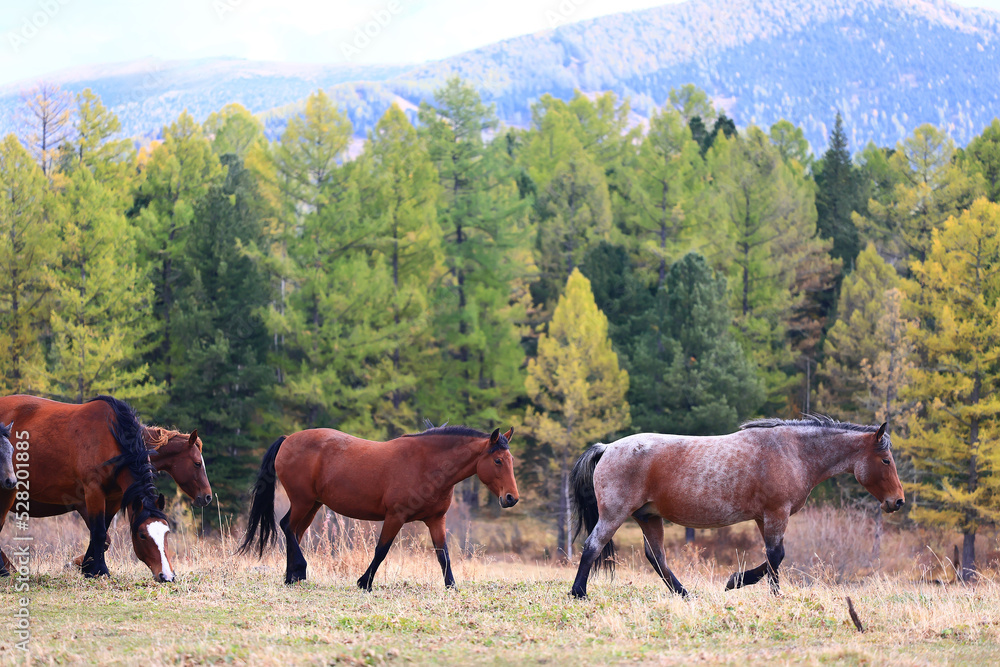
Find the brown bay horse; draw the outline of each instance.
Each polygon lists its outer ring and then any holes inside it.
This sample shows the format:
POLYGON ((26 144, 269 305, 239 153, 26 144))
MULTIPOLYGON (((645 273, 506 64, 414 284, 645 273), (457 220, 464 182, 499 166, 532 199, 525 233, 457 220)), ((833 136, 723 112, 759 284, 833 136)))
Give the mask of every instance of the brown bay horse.
POLYGON ((310 429, 277 439, 265 455, 254 490, 247 532, 239 552, 257 551, 258 557, 276 538, 274 499, 276 480, 281 482, 291 502, 290 510, 279 522, 287 544, 286 585, 305 579, 307 563, 298 544, 320 507, 324 505, 344 516, 367 521, 384 521, 372 562, 356 584, 362 589, 370 591, 375 573, 386 556, 396 535, 407 522, 421 521, 428 527, 447 587, 455 586, 447 549, 445 516, 451 504, 455 485, 475 474, 499 500, 501 507, 511 507, 519 501, 509 444, 513 429, 502 435, 498 428, 490 435, 470 428, 445 426, 383 442, 368 441, 331 429, 310 429))
MULTIPOLYGON (((161 427, 143 425, 142 430, 143 441, 149 451, 150 461, 158 473, 169 475, 175 482, 180 490, 191 498, 195 507, 204 507, 211 503, 212 492, 203 457, 203 444, 196 429, 189 434, 161 427)), ((74 507, 59 508, 36 503, 31 506, 30 516, 51 516, 75 510, 74 507)), ((77 566, 82 566, 86 555, 82 554, 71 561, 77 566)), ((120 508, 112 502, 108 509, 108 515, 113 516, 120 508)), ((106 538, 106 550, 110 545, 111 537, 109 533, 106 538)), ((0 551, 0 558, 7 557, 0 551)))
MULTIPOLYGON (((15 442, 28 442, 28 500, 15 502, 15 492, 0 492, 0 532, 10 511, 17 517, 54 515, 76 510, 84 517, 90 529, 90 542, 82 564, 83 575, 91 577, 109 574, 104 556, 108 527, 118 508, 124 508, 129 521, 133 547, 137 556, 160 581, 173 581, 174 575, 167 553, 168 522, 163 512, 164 499, 154 485, 156 473, 150 461, 140 422, 130 406, 112 397, 100 396, 84 404, 68 404, 30 396, 17 395, 0 398, 0 416, 14 422, 15 442)), ((9 574, 6 562, 0 562, 0 577, 9 574)))
POLYGON ((647 434, 630 435, 609 445, 595 444, 580 457, 570 477, 578 530, 585 525, 588 535, 571 595, 584 598, 592 566, 614 568, 612 535, 631 515, 639 525, 644 535, 645 555, 670 590, 685 596, 687 592, 666 565, 663 544, 663 520, 691 528, 716 528, 754 519, 765 543, 766 561, 756 568, 731 575, 726 590, 756 583, 766 574, 773 592, 779 593, 778 568, 784 556, 783 537, 790 516, 801 509, 814 486, 834 475, 849 472, 879 501, 884 512, 894 512, 904 504, 904 496, 893 458, 885 423, 877 427, 838 422, 826 417, 810 416, 801 420, 763 419, 746 423, 734 434, 706 437, 647 434))

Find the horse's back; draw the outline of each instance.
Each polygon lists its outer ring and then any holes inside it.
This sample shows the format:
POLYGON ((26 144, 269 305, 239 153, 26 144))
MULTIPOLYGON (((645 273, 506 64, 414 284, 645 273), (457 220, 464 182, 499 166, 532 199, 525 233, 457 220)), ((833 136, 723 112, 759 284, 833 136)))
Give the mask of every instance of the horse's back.
POLYGON ((315 500, 325 504, 338 513, 360 519, 381 520, 382 500, 387 478, 386 467, 397 462, 392 444, 363 439, 334 429, 316 428, 297 432, 287 437, 281 446, 275 459, 275 468, 278 478, 290 496, 297 496, 301 501, 315 500))
POLYGON ((602 487, 600 492, 612 502, 622 503, 624 511, 632 512, 644 506, 674 523, 696 527, 716 527, 753 518, 758 500, 758 454, 756 445, 740 431, 726 436, 691 436, 645 433, 628 436, 608 446, 594 473, 595 485, 602 487))
POLYGON ((119 448, 109 427, 114 411, 103 401, 94 401, 82 404, 71 404, 28 395, 14 395, 0 398, 0 419, 6 423, 14 422, 14 436, 29 443, 32 506, 48 502, 61 507, 66 505, 63 500, 99 472, 106 472, 105 462, 119 453, 119 448))

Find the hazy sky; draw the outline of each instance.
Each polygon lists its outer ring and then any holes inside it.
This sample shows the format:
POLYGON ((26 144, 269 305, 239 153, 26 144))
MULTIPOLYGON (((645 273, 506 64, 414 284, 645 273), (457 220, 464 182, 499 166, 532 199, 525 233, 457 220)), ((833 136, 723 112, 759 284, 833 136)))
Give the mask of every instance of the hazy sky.
MULTIPOLYGON (((125 61, 149 56, 169 59, 223 56, 305 63, 358 62, 418 62, 441 58, 499 40, 605 14, 667 4, 672 0, 509 0, 482 2, 459 0, 172 0, 0 0, 0 85, 73 66, 125 61), (367 44, 358 31, 366 28, 374 35, 367 44)), ((1000 0, 958 0, 958 4, 1000 10, 1000 0)))

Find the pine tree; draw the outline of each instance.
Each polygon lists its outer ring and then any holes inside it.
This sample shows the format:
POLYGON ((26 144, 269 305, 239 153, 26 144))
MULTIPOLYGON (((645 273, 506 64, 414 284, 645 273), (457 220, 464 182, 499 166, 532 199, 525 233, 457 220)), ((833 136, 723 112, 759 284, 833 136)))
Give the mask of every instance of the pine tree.
POLYGON ((178 279, 178 260, 185 255, 195 208, 213 185, 217 185, 223 176, 219 160, 191 115, 184 111, 175 122, 163 130, 164 141, 154 149, 145 168, 136 196, 140 234, 139 240, 143 264, 154 289, 155 330, 153 334, 153 347, 148 357, 154 377, 163 382, 169 392, 173 379, 172 336, 175 305, 174 285, 178 279))
POLYGON ((504 147, 496 144, 486 145, 482 134, 496 126, 494 110, 483 104, 475 89, 455 77, 435 93, 435 107, 425 103, 420 108, 421 131, 439 175, 442 192, 438 205, 438 219, 444 234, 444 253, 448 276, 434 296, 435 328, 438 333, 442 355, 439 373, 423 392, 422 414, 439 413, 435 421, 491 425, 502 421, 508 405, 524 392, 520 369, 524 356, 515 322, 524 318, 510 290, 524 270, 520 250, 526 243, 523 220, 524 204, 519 200, 514 168, 504 147))
POLYGON ((51 286, 50 273, 55 257, 54 233, 46 214, 45 198, 47 182, 43 173, 14 135, 9 133, 0 144, 0 348, 6 352, 0 358, 0 389, 5 393, 36 393, 40 387, 40 375, 44 370, 41 342, 48 319, 48 296, 51 286))
POLYGON ((941 227, 946 219, 968 207, 983 188, 983 181, 976 175, 966 173, 957 162, 954 142, 944 133, 931 125, 926 124, 917 128, 912 136, 900 142, 887 162, 892 173, 889 179, 895 185, 883 198, 870 198, 866 215, 853 218, 862 234, 875 241, 880 253, 896 266, 904 266, 910 261, 925 261, 933 229, 941 227))
POLYGON ((119 195, 122 199, 122 208, 132 183, 134 152, 131 141, 115 137, 120 131, 120 122, 115 114, 106 108, 99 97, 88 88, 77 95, 77 110, 75 126, 66 141, 67 150, 64 155, 63 170, 68 171, 78 167, 89 170, 101 186, 119 195))
POLYGON ((611 205, 606 182, 603 174, 585 153, 580 152, 559 165, 537 202, 537 254, 536 263, 540 271, 539 286, 531 290, 538 302, 547 303, 554 301, 569 274, 579 265, 588 250, 600 242, 609 240, 612 229, 611 205))
POLYGON ((773 145, 777 148, 783 160, 787 163, 795 162, 802 171, 806 171, 812 166, 813 160, 809 144, 804 135, 803 129, 784 119, 781 119, 772 125, 769 131, 769 136, 773 145))
POLYGON ((217 501, 234 511, 244 491, 245 483, 255 466, 251 453, 256 444, 253 437, 262 420, 260 410, 266 407, 273 376, 268 362, 269 338, 262 316, 271 296, 268 277, 244 248, 260 241, 263 232, 256 183, 235 154, 226 154, 223 159, 227 179, 212 186, 195 207, 184 255, 178 259, 172 355, 174 372, 168 403, 158 414, 163 422, 187 429, 196 424, 206 447, 204 454, 212 475, 217 501))
POLYGON ((435 350, 430 314, 430 295, 444 273, 442 250, 442 233, 437 221, 437 203, 440 193, 437 173, 426 147, 399 106, 392 105, 370 134, 364 153, 359 159, 359 178, 361 182, 362 216, 372 221, 378 239, 376 243, 377 252, 386 258, 391 273, 392 289, 391 299, 385 306, 392 314, 392 336, 391 363, 381 366, 384 376, 381 380, 390 389, 373 412, 375 420, 391 436, 414 430, 420 423, 416 401, 420 386, 433 371, 435 350))
POLYGON ((629 422, 629 407, 625 399, 629 381, 627 372, 621 369, 609 338, 607 319, 595 304, 589 282, 578 269, 574 269, 560 298, 547 332, 538 339, 538 357, 529 361, 526 388, 533 405, 528 407, 525 422, 531 436, 553 447, 560 478, 558 548, 566 558, 572 558, 572 538, 569 507, 569 473, 574 459, 583 449, 599 439, 627 426, 629 422))
POLYGON ((926 258, 911 265, 916 285, 912 299, 922 326, 914 331, 915 344, 923 362, 912 371, 908 397, 921 402, 924 410, 909 421, 910 436, 899 443, 902 450, 911 458, 919 476, 911 492, 911 517, 918 522, 947 526, 963 534, 962 577, 967 580, 976 577, 975 539, 978 528, 1000 519, 1000 392, 1000 319, 997 315, 1000 304, 1000 206, 981 198, 958 217, 953 217, 932 231, 926 258))
POLYGON ((820 383, 817 408, 839 419, 861 423, 889 422, 897 434, 907 415, 900 413, 907 407, 900 404, 899 396, 908 384, 907 373, 914 361, 910 344, 904 335, 911 322, 903 313, 901 281, 896 271, 879 256, 874 244, 870 243, 858 256, 855 270, 844 278, 837 308, 838 318, 828 332, 823 349, 824 360, 818 371, 820 383))
POLYGON ((642 141, 636 164, 634 183, 631 194, 633 235, 639 245, 639 262, 652 276, 651 281, 660 287, 664 284, 667 268, 678 252, 682 252, 693 244, 692 235, 701 217, 697 214, 706 203, 700 198, 704 188, 705 166, 696 143, 680 112, 668 107, 650 117, 649 130, 642 141))
POLYGON ((730 332, 730 318, 724 277, 715 275, 702 256, 690 253, 672 265, 663 288, 657 295, 652 327, 635 346, 632 360, 631 383, 628 396, 635 427, 641 431, 697 435, 711 435, 731 432, 760 406, 764 399, 763 389, 749 360, 730 332))
POLYGON ((994 119, 992 123, 978 136, 972 139, 961 154, 961 160, 967 170, 982 177, 985 187, 986 196, 993 202, 1000 202, 1000 119, 994 119))
POLYGON ((218 112, 212 113, 204 123, 203 130, 211 142, 213 150, 220 157, 227 154, 232 154, 245 161, 252 150, 260 150, 265 147, 266 141, 262 123, 244 107, 237 103, 229 103, 218 112))
POLYGON ((853 213, 860 210, 863 205, 860 174, 852 162, 842 118, 838 112, 828 148, 822 157, 816 177, 817 191, 816 197, 817 227, 820 236, 833 241, 832 256, 843 260, 846 266, 852 266, 860 250, 860 244, 857 229, 852 218, 853 213))
POLYGON ((143 273, 138 266, 134 235, 119 206, 121 200, 114 192, 101 185, 89 169, 79 168, 70 173, 54 202, 53 215, 59 234, 58 244, 60 256, 53 293, 54 305, 51 322, 53 341, 46 378, 47 392, 78 403, 96 394, 112 394, 124 399, 139 399, 157 392, 160 388, 150 380, 148 366, 139 361, 148 332, 151 291, 143 273))
POLYGON ((668 97, 668 104, 679 113, 684 123, 688 124, 695 118, 699 118, 702 123, 709 124, 714 122, 717 118, 716 111, 712 102, 705 91, 692 84, 685 84, 679 89, 671 88, 668 97))
POLYGON ((760 129, 752 126, 746 133, 731 140, 720 136, 709 155, 709 166, 714 179, 714 191, 723 214, 711 221, 711 241, 706 247, 715 266, 730 272, 730 289, 741 344, 752 357, 766 381, 770 413, 786 407, 791 389, 800 381, 792 369, 798 359, 810 360, 819 341, 824 315, 820 306, 832 289, 840 265, 828 256, 830 244, 815 237, 816 214, 811 185, 802 174, 786 165, 775 147, 760 129))
POLYGON ((57 84, 41 83, 23 95, 24 107, 22 114, 26 133, 23 139, 25 144, 45 175, 50 178, 55 174, 57 158, 62 145, 72 131, 72 99, 69 94, 61 90, 57 84))

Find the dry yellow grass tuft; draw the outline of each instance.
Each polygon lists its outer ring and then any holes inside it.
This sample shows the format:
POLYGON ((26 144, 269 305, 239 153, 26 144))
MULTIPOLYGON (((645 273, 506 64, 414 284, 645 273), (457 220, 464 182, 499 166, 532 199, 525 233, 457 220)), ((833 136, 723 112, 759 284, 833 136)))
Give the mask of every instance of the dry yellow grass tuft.
MULTIPOLYGON (((358 523, 334 531, 337 519, 321 517, 305 542, 310 581, 293 587, 283 586, 284 558, 280 547, 260 560, 231 556, 236 537, 200 539, 182 526, 173 537, 179 581, 172 585, 154 584, 147 569, 134 559, 122 525, 116 529, 108 560, 113 577, 88 581, 64 564, 84 547, 82 523, 73 517, 37 521, 39 535, 31 576, 32 660, 38 663, 190 664, 229 663, 252 665, 426 663, 553 664, 622 662, 813 663, 991 664, 1000 656, 1000 576, 988 570, 977 585, 941 584, 948 566, 908 559, 889 572, 883 562, 873 567, 869 547, 845 537, 843 547, 864 550, 865 572, 854 578, 838 575, 835 555, 814 553, 831 547, 821 539, 837 516, 820 513, 798 519, 786 539, 800 550, 783 577, 783 597, 772 598, 765 584, 727 593, 722 588, 732 569, 698 549, 674 547, 669 564, 693 594, 687 601, 669 594, 624 533, 623 558, 614 581, 601 576, 592 582, 588 601, 572 601, 567 595, 575 569, 519 555, 453 554, 458 590, 444 590, 439 567, 420 530, 408 531, 379 571, 373 593, 362 593, 353 584, 370 559, 375 526, 358 523), (851 597, 867 632, 858 634, 849 617, 845 596, 851 597)), ((911 532, 895 531, 883 538, 883 554, 919 552, 911 532)), ((21 662, 12 633, 0 631, 0 663, 21 662)), ((14 609, 17 596, 9 580, 0 582, 0 609, 14 609)), ((757 546, 738 559, 760 560, 757 546)))

